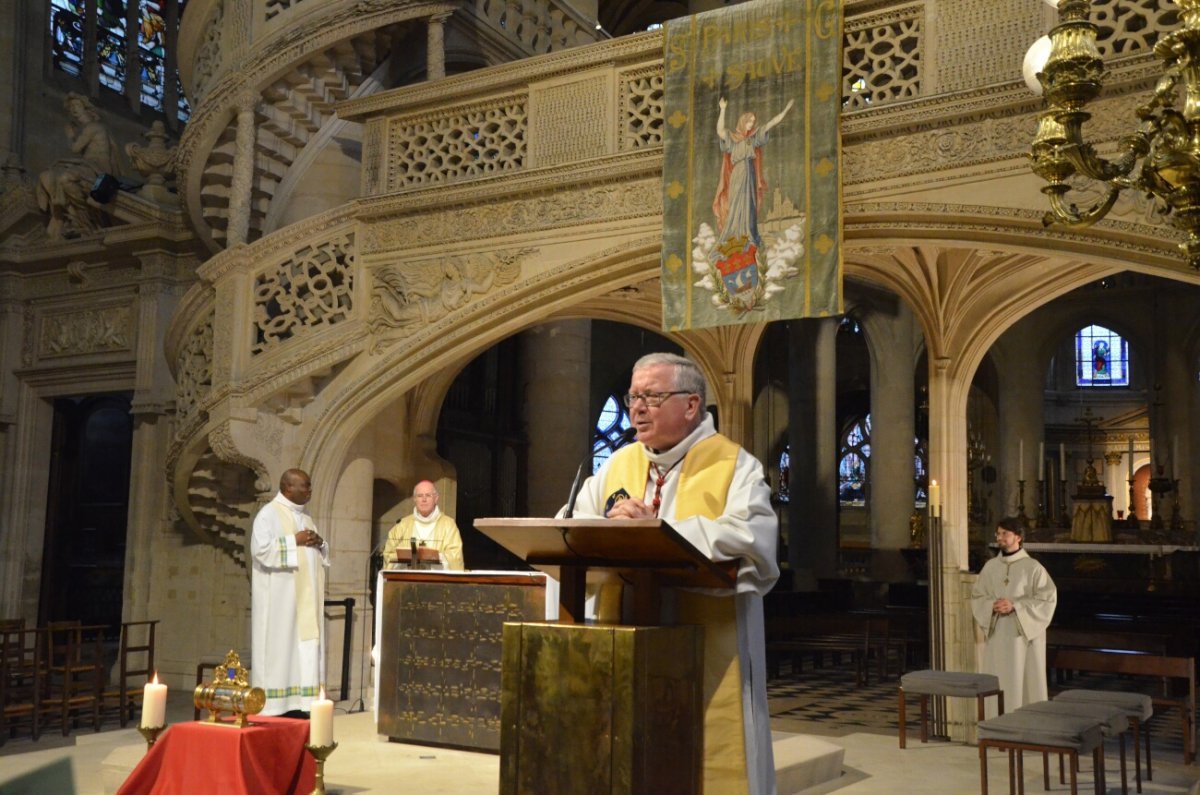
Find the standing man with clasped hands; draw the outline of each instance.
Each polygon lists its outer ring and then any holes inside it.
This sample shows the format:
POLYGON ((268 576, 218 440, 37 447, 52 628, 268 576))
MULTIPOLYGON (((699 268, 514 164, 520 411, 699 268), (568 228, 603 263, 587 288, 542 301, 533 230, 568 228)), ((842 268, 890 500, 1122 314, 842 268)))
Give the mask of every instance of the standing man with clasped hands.
POLYGON ((329 565, 328 546, 304 508, 311 498, 311 482, 307 472, 291 468, 282 475, 278 495, 260 510, 254 521, 251 545, 252 567, 252 603, 251 686, 264 688, 267 699, 262 714, 307 718, 310 702, 317 697, 324 678, 324 658, 321 634, 326 569, 329 565))
POLYGON ((1055 612, 1057 593, 1055 584, 1042 564, 1032 558, 1023 547, 1024 526, 1018 518, 1009 517, 999 520, 995 535, 1000 554, 985 564, 972 590, 971 606, 974 617, 986 637, 982 672, 997 675, 1003 692, 1005 709, 1009 712, 1026 704, 1049 699, 1046 673, 1046 632, 1055 612))

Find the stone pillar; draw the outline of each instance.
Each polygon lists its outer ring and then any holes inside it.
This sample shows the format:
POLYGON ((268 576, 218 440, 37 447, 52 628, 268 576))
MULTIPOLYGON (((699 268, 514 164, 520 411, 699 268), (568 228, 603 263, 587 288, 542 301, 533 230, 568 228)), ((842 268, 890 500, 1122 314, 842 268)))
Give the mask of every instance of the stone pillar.
MULTIPOLYGON (((1020 498, 1018 480, 1024 479, 1024 512, 1031 524, 1038 515, 1039 487, 1039 444, 1044 443, 1045 363, 1028 353, 1038 348, 1039 338, 1045 328, 1024 321, 1010 329, 994 347, 992 359, 996 366, 999 383, 1006 385, 998 396, 998 434, 1000 449, 996 452, 1000 481, 1000 499, 999 512, 1001 516, 1017 515, 1020 498)), ((990 539, 991 528, 984 528, 985 539, 990 539)))
POLYGON ((236 144, 229 199, 226 246, 230 247, 247 242, 249 233, 251 209, 251 193, 253 186, 255 152, 255 109, 259 100, 257 92, 248 90, 238 96, 237 106, 236 144))
POLYGON ((886 580, 906 572, 906 563, 895 554, 890 563, 877 554, 879 550, 894 550, 910 546, 910 521, 915 499, 915 447, 914 330, 913 315, 906 305, 900 302, 893 312, 866 311, 860 318, 868 343, 871 359, 871 462, 896 462, 886 467, 870 465, 870 517, 872 545, 883 569, 874 573, 886 580))
MULTIPOLYGON (((6 162, 8 153, 21 153, 24 145, 24 102, 26 71, 26 51, 22 45, 27 41, 27 17, 34 16, 38 21, 45 18, 40 14, 32 14, 15 2, 0 4, 0 73, 10 75, 7 79, 0 81, 0 107, 7 110, 0 114, 0 163, 6 162)), ((5 189, 0 184, 0 194, 5 189)))
POLYGON ((791 498, 788 516, 788 545, 789 563, 795 574, 798 589, 815 588, 817 578, 834 577, 837 570, 838 540, 836 393, 836 340, 837 320, 832 318, 789 321, 789 447, 791 452, 790 489, 791 498))
MULTIPOLYGON (((1196 505, 1187 501, 1193 487, 1191 473, 1185 462, 1189 461, 1192 435, 1191 404, 1196 386, 1196 379, 1183 335, 1178 333, 1167 334, 1160 328, 1157 334, 1161 354, 1156 358, 1163 364, 1158 371, 1158 377, 1163 386, 1161 394, 1160 432, 1156 438, 1161 444, 1160 451, 1154 454, 1155 463, 1164 465, 1166 476, 1177 480, 1176 491, 1159 501, 1158 509, 1163 513, 1162 518, 1169 528, 1178 502, 1179 517, 1184 520, 1195 519, 1196 505)), ((1167 311, 1158 316, 1164 318, 1187 317, 1192 310, 1193 302, 1171 293, 1165 300, 1167 311)))
POLYGON ((529 441, 527 486, 529 513, 533 516, 553 516, 565 503, 575 474, 592 441, 595 417, 590 398, 591 324, 586 320, 571 320, 544 324, 522 334, 523 402, 529 441))
POLYGON ((431 81, 441 79, 446 76, 445 63, 445 47, 444 43, 445 29, 445 23, 451 14, 436 14, 429 17, 427 24, 427 80, 431 81))
POLYGON ((170 415, 174 407, 174 383, 167 365, 162 343, 183 288, 176 276, 177 261, 174 255, 159 250, 137 253, 142 265, 136 302, 137 324, 137 359, 132 406, 133 424, 122 614, 123 620, 134 621, 160 617, 152 606, 152 578, 161 573, 152 561, 157 539, 167 519, 168 507, 161 462, 166 460, 173 429, 170 415))
MULTIPOLYGON (((330 517, 328 525, 318 528, 331 546, 331 565, 327 577, 326 599, 339 600, 349 597, 355 599, 355 616, 351 642, 349 691, 330 697, 338 699, 357 698, 366 685, 359 676, 365 671, 369 677, 370 666, 363 663, 369 651, 374 612, 369 600, 373 519, 374 453, 373 434, 367 431, 352 445, 336 487, 331 510, 326 512, 330 517)), ((341 608, 326 608, 323 625, 326 667, 325 686, 330 693, 336 692, 342 677, 342 654, 346 612, 341 608)))
MULTIPOLYGON (((19 465, 19 459, 15 450, 17 438, 18 393, 22 385, 13 372, 20 367, 24 324, 25 306, 19 295, 19 281, 14 277, 0 277, 0 472, 17 473, 27 468, 19 465)), ((25 560, 24 547, 26 536, 23 525, 8 523, 17 507, 13 502, 19 498, 12 488, 13 476, 0 477, 0 527, 5 528, 0 534, 0 619, 20 618, 21 598, 25 560)))

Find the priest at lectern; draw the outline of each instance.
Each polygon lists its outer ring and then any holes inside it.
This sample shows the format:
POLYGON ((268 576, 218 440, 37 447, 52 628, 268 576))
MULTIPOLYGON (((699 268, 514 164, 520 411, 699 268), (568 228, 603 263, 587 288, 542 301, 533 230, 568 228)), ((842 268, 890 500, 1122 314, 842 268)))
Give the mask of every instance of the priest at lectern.
POLYGON ((685 357, 655 352, 636 361, 626 401, 638 441, 616 451, 600 470, 583 484, 573 513, 575 517, 604 517, 614 520, 660 517, 713 561, 739 561, 735 590, 678 590, 664 600, 665 622, 704 625, 704 734, 703 779, 705 792, 768 795, 776 791, 766 690, 765 645, 762 599, 780 575, 776 559, 778 524, 760 462, 736 443, 717 433, 705 406, 705 379, 697 366, 685 357))

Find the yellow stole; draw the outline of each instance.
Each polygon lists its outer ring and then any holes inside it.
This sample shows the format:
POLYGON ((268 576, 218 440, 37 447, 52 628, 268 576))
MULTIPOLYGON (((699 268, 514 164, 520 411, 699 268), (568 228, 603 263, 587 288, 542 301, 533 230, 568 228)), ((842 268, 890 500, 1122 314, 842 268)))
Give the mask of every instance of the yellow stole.
MULTIPOLYGON (((727 596, 715 596, 682 590, 676 592, 676 619, 679 624, 696 624, 704 627, 704 666, 703 697, 705 708, 703 778, 705 793, 748 793, 748 782, 735 599, 727 596)), ((697 516, 714 519, 723 514, 740 446, 725 437, 716 434, 702 440, 689 449, 682 463, 675 501, 674 517, 682 519, 697 516)), ((622 489, 629 495, 640 499, 645 495, 649 476, 649 461, 641 444, 624 447, 611 458, 605 482, 605 492, 610 498, 622 489)))
MULTIPOLYGON (((297 569, 293 573, 296 591, 296 605, 295 610, 298 638, 302 641, 319 639, 318 609, 309 570, 310 564, 309 555, 297 545, 296 551, 297 559, 297 569)), ((274 501, 284 532, 294 536, 301 528, 297 528, 292 511, 281 503, 274 501)), ((323 577, 323 567, 318 573, 318 577, 323 577)))

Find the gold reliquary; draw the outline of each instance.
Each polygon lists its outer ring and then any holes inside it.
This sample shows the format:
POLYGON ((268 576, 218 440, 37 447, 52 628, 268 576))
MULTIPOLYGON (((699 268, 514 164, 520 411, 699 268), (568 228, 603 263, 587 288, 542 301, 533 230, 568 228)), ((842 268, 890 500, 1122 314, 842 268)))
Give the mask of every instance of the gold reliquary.
POLYGON ((194 704, 197 709, 210 711, 207 718, 209 722, 235 726, 241 728, 247 725, 248 717, 259 713, 264 708, 266 699, 263 688, 251 687, 249 683, 249 670, 242 665, 238 654, 232 649, 221 664, 215 669, 213 682, 199 684, 194 690, 194 704), (232 721, 222 718, 223 712, 232 715, 232 721))

